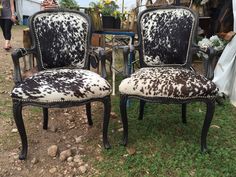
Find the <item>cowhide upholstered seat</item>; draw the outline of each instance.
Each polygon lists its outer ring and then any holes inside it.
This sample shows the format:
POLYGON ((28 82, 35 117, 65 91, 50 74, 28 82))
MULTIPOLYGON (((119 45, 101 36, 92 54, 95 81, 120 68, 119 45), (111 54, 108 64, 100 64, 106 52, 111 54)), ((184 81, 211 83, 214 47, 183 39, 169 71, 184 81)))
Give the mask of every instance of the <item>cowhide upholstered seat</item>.
POLYGON ((140 13, 138 20, 138 33, 139 43, 138 47, 140 60, 140 64, 141 68, 134 73, 129 77, 123 80, 119 86, 120 96, 120 108, 124 131, 123 138, 123 144, 126 145, 128 140, 128 125, 126 105, 129 98, 135 98, 140 100, 140 106, 139 119, 143 119, 144 107, 146 102, 169 103, 176 103, 182 105, 182 119, 183 123, 186 123, 186 104, 190 102, 197 101, 205 102, 207 106, 207 110, 201 136, 201 150, 203 151, 207 150, 206 139, 209 127, 213 116, 215 104, 215 100, 218 90, 214 83, 203 75, 197 74, 193 70, 191 66, 192 49, 198 19, 194 12, 190 9, 182 7, 167 6, 169 7, 158 7, 147 9, 140 13))
POLYGON ((123 80, 120 85, 119 88, 120 93, 133 96, 148 97, 153 99, 161 97, 165 98, 182 99, 198 98, 213 97, 217 94, 218 89, 217 89, 215 84, 210 80, 209 80, 202 75, 197 74, 193 71, 188 69, 182 68, 181 69, 172 67, 148 67, 150 68, 145 67, 140 69, 130 76, 130 77, 123 80))
POLYGON ((62 108, 75 106, 86 105, 86 111, 89 125, 93 124, 91 116, 91 101, 101 101, 104 105, 103 132, 103 143, 106 148, 110 148, 107 135, 111 106, 110 102, 111 86, 106 80, 96 73, 89 70, 89 57, 90 53, 91 25, 90 19, 84 14, 80 12, 67 10, 55 9, 49 10, 41 11, 30 17, 29 26, 33 45, 31 49, 20 48, 15 50, 12 54, 14 65, 15 83, 11 95, 13 103, 13 111, 15 122, 19 132, 22 142, 22 150, 19 157, 21 159, 25 159, 27 155, 28 145, 24 123, 22 117, 22 106, 31 105, 42 107, 44 119, 43 126, 44 130, 48 128, 48 108, 62 108), (21 78, 21 69, 19 64, 19 60, 28 54, 32 54, 36 57, 37 65, 39 72, 25 79, 21 78))
POLYGON ((41 71, 33 76, 28 78, 23 81, 19 85, 15 86, 12 92, 12 97, 21 101, 27 101, 43 103, 63 102, 68 101, 84 101, 89 100, 95 98, 102 98, 110 95, 111 87, 108 82, 97 74, 93 72, 88 70, 78 69, 55 69, 51 70, 41 71))

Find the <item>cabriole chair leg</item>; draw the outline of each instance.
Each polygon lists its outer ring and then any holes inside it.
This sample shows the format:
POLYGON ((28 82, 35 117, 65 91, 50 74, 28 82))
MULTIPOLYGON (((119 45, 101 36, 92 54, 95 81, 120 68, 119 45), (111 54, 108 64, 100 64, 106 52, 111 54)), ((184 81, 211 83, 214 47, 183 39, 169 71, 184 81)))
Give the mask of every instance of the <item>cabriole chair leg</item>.
POLYGON ((103 142, 104 146, 106 149, 110 149, 111 147, 108 140, 108 128, 110 117, 111 108, 111 104, 110 97, 106 97, 103 102, 104 104, 104 111, 103 126, 103 142))
POLYGON ((19 134, 21 139, 22 145, 22 149, 19 156, 19 159, 22 160, 26 159, 28 148, 27 136, 26 133, 24 123, 22 117, 22 103, 19 101, 14 101, 13 99, 13 115, 19 134))
POLYGON ((137 119, 142 120, 143 120, 144 109, 145 105, 146 102, 144 100, 140 100, 140 105, 139 114, 139 118, 137 119))
POLYGON ((204 122, 201 135, 201 150, 202 152, 206 152, 207 150, 207 145, 206 140, 208 132, 213 116, 215 108, 215 101, 210 101, 205 104, 207 104, 207 108, 204 122))
POLYGON ((187 123, 186 116, 186 111, 187 105, 188 104, 184 103, 182 105, 182 123, 186 124, 187 123))
POLYGON ((127 112, 127 96, 123 95, 121 95, 120 98, 120 107, 121 117, 123 125, 123 136, 122 145, 126 146, 128 142, 128 127, 127 112))
POLYGON ((86 106, 86 111, 88 122, 88 123, 91 127, 93 124, 91 113, 91 103, 87 103, 86 106))
POLYGON ((48 129, 48 108, 43 108, 43 120, 44 118, 43 123, 43 129, 46 130, 48 129))

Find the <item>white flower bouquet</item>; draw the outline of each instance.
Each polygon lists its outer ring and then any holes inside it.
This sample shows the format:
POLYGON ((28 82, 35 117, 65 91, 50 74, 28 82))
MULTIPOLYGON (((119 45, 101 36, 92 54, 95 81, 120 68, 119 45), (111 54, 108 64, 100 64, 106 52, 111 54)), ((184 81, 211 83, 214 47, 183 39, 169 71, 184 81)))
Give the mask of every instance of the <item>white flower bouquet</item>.
POLYGON ((198 42, 198 46, 203 49, 207 49, 207 48, 211 47, 215 48, 213 49, 217 51, 222 51, 225 47, 227 43, 225 40, 221 39, 216 35, 213 36, 209 38, 209 39, 205 37, 206 38, 204 38, 200 41, 198 42))

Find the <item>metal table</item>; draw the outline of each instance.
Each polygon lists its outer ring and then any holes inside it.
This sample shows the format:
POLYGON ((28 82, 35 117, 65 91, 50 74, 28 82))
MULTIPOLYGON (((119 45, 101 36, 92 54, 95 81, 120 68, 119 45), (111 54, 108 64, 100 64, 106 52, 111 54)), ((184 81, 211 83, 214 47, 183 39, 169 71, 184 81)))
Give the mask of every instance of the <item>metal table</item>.
POLYGON ((115 64, 115 55, 114 51, 115 49, 128 47, 130 51, 130 54, 128 58, 128 63, 124 63, 124 68, 127 68, 128 74, 129 75, 131 74, 132 70, 132 61, 134 61, 134 41, 135 33, 133 32, 126 31, 118 29, 105 29, 102 31, 97 31, 93 33, 104 35, 122 36, 126 36, 130 38, 130 41, 128 46, 116 46, 118 45, 112 46, 112 95, 115 95, 115 71, 116 73, 115 64))

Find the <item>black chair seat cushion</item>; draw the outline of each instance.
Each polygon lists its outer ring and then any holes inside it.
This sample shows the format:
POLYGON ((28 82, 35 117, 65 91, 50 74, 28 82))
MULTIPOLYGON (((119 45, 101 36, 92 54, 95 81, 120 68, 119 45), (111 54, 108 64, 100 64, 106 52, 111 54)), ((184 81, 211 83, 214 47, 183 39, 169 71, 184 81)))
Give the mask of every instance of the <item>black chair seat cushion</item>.
POLYGON ((23 101, 46 102, 74 101, 82 101, 91 99, 96 98, 101 98, 106 96, 111 93, 111 87, 109 83, 98 74, 88 70, 78 69, 54 69, 42 71, 26 79, 18 85, 14 87, 11 95, 13 99, 18 99, 23 101))
POLYGON ((170 97, 178 99, 185 99, 205 97, 215 97, 218 91, 217 87, 214 83, 203 76, 198 74, 191 70, 181 68, 165 67, 155 67, 157 68, 150 67, 142 68, 133 74, 128 78, 124 79, 121 83, 119 87, 119 91, 123 94, 136 96, 147 97, 170 97))

